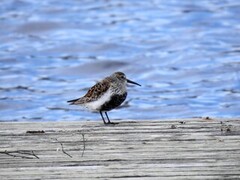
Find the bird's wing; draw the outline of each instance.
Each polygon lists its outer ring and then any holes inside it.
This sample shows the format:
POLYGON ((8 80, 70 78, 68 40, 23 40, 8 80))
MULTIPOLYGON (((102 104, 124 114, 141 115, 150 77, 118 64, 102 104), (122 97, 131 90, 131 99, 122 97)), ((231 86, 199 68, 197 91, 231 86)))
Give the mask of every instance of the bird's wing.
POLYGON ((76 99, 68 101, 69 103, 77 105, 75 104, 81 104, 91 102, 96 100, 102 96, 110 87, 110 85, 106 80, 102 80, 104 81, 99 82, 89 89, 88 91, 83 97, 76 99))

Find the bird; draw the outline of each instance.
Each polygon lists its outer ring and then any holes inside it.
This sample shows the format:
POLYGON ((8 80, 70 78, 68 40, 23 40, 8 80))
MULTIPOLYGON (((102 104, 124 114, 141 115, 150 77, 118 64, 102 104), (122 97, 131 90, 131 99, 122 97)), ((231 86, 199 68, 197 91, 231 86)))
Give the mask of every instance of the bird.
POLYGON ((67 101, 70 105, 79 105, 84 107, 94 112, 99 112, 103 121, 104 125, 113 124, 119 124, 111 122, 108 116, 107 112, 120 106, 125 100, 127 96, 127 83, 135 84, 136 85, 141 86, 141 85, 137 83, 126 78, 126 75, 122 72, 116 72, 98 82, 88 90, 88 92, 82 97, 75 99, 67 101), (103 115, 103 112, 108 120, 106 122, 105 119, 103 115))

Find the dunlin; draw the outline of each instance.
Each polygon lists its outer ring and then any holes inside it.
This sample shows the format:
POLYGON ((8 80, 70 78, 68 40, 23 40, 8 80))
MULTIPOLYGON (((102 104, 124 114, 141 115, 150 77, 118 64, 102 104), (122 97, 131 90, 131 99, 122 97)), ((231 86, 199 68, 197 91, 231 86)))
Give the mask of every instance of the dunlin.
POLYGON ((125 74, 121 72, 116 72, 111 75, 105 78, 99 82, 89 89, 87 93, 82 97, 68 101, 71 105, 79 105, 83 106, 92 111, 99 112, 104 123, 105 124, 116 124, 111 122, 108 116, 107 112, 121 105, 127 97, 127 91, 126 87, 127 83, 131 83, 136 85, 141 86, 141 85, 126 78, 125 74), (106 122, 104 117, 103 116, 103 112, 104 112, 108 121, 106 122))

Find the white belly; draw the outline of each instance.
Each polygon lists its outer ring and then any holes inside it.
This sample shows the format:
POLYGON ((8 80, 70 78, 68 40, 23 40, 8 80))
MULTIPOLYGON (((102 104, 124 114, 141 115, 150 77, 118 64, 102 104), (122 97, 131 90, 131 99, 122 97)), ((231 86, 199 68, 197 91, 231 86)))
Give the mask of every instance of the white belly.
POLYGON ((100 98, 95 101, 88 103, 84 104, 85 107, 92 111, 99 111, 101 107, 104 103, 109 101, 112 94, 111 92, 112 92, 109 88, 100 98))

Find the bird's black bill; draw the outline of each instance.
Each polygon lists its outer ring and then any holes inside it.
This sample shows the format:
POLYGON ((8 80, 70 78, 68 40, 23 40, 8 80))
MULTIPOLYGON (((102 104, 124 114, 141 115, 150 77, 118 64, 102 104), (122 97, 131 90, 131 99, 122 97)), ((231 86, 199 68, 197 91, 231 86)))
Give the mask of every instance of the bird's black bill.
POLYGON ((141 85, 128 79, 127 78, 127 82, 133 84, 140 86, 141 86, 141 85))

